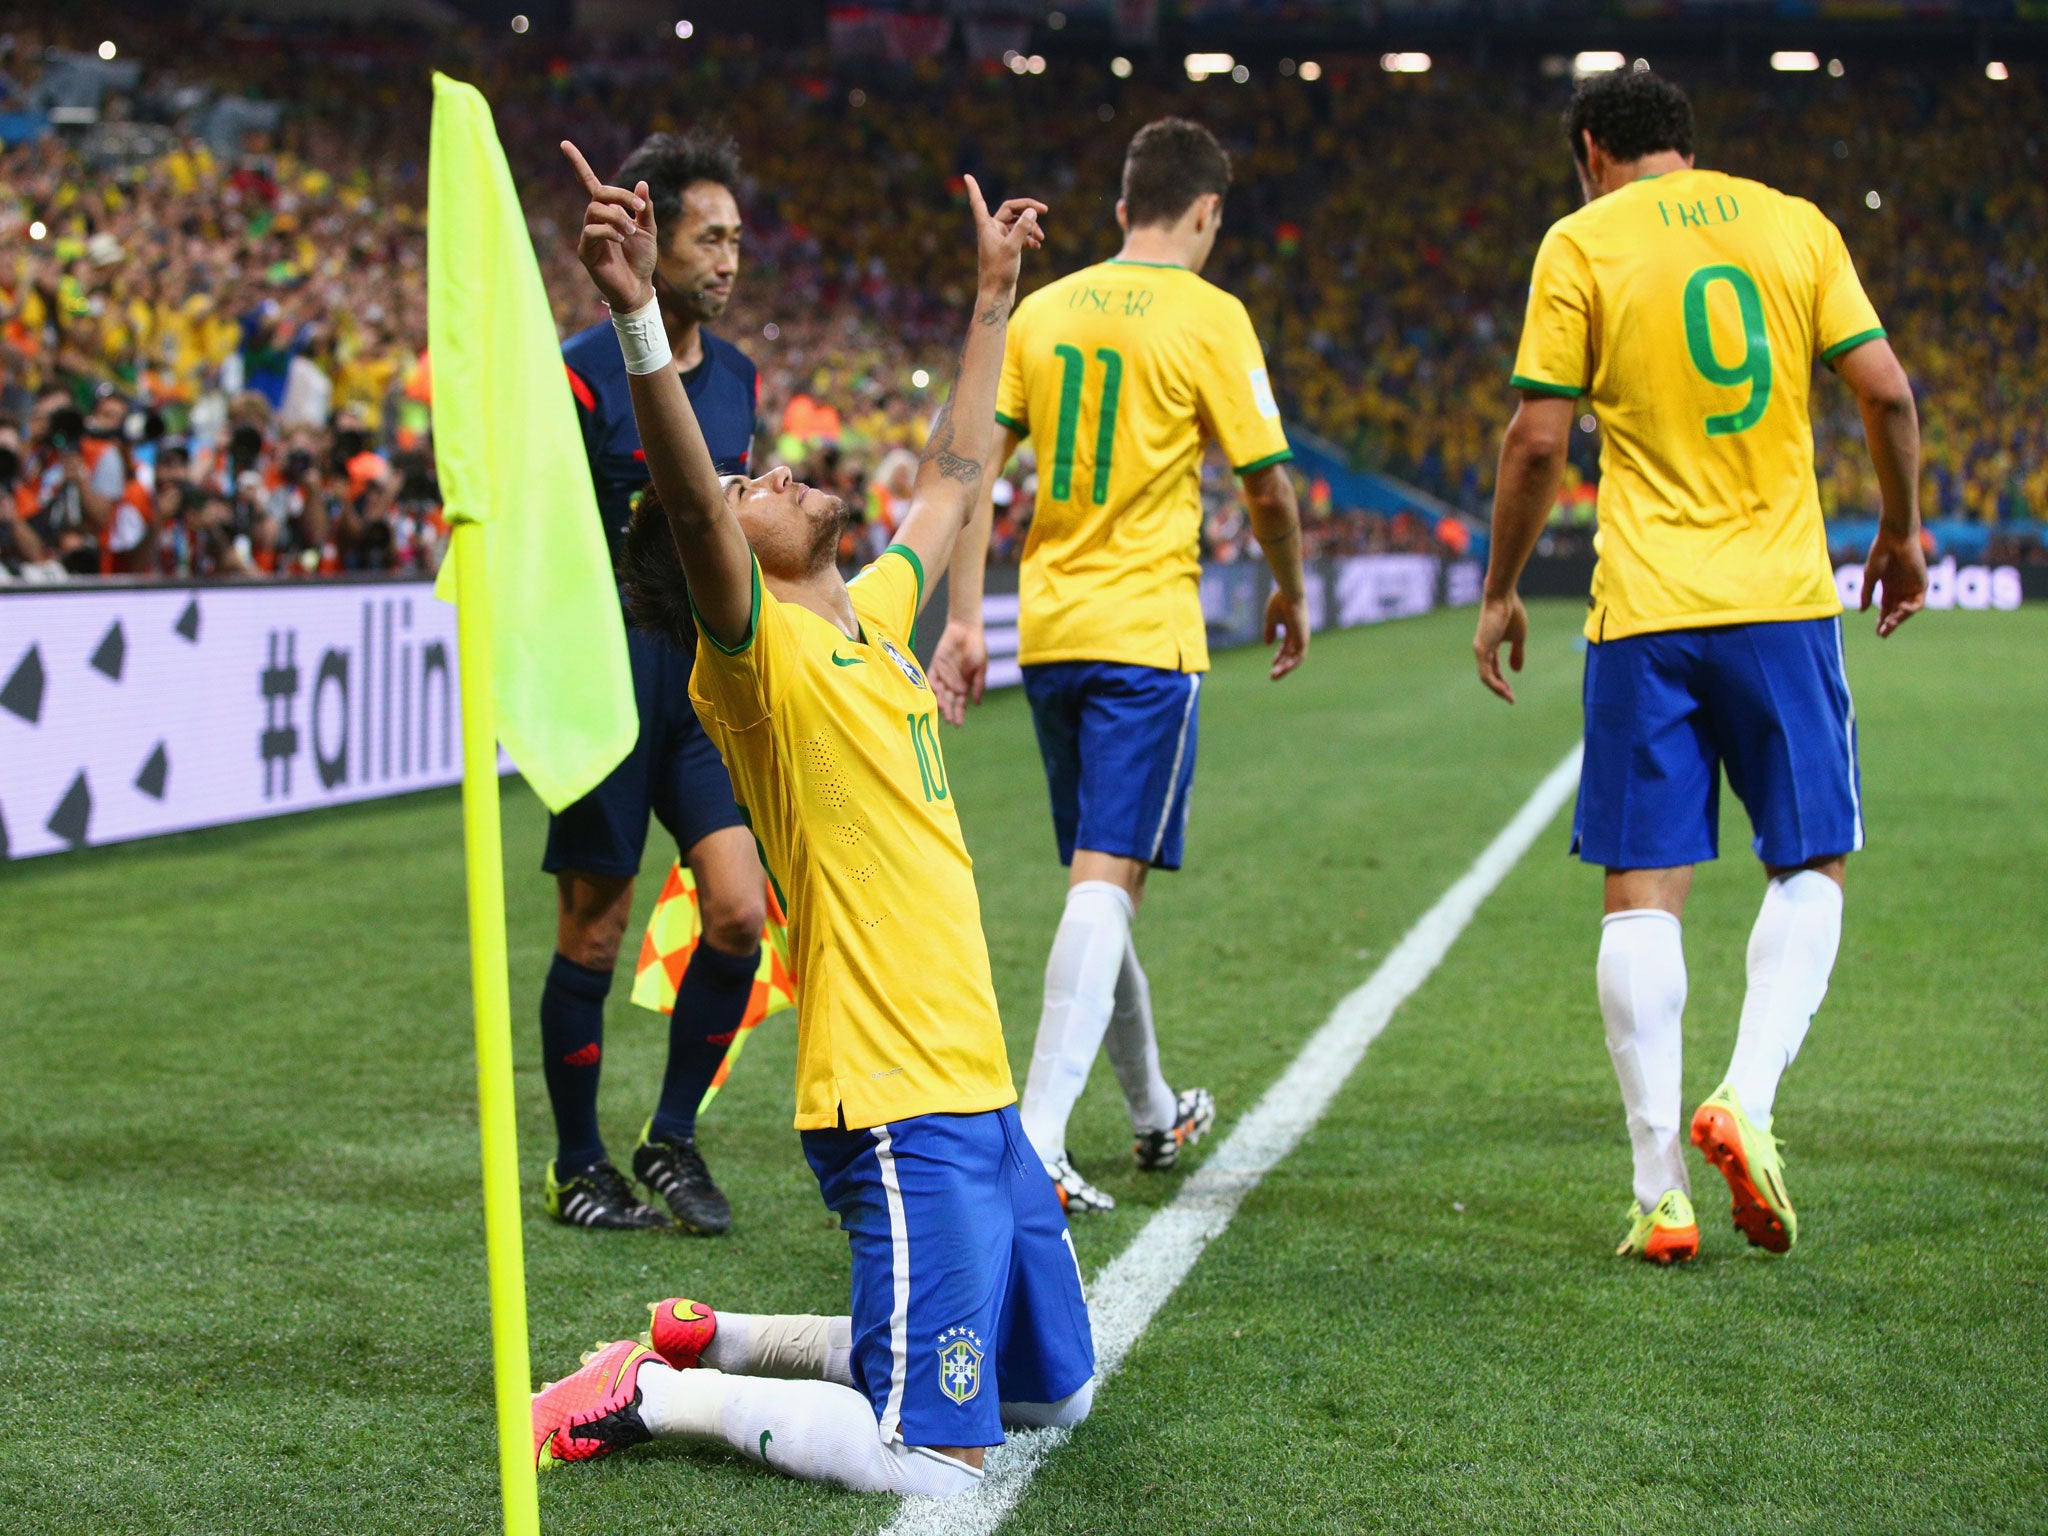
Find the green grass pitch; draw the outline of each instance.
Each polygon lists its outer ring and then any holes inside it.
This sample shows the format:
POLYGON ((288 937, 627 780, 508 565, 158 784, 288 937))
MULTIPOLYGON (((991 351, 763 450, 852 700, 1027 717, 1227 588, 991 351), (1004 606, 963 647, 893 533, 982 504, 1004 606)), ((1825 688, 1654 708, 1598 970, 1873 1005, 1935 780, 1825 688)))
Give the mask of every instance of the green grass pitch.
MULTIPOLYGON (((1599 878, 1566 857, 1562 818, 1508 879, 1301 1146, 1249 1199, 1022 1502, 1008 1530, 1036 1532, 2016 1532, 2048 1529, 2048 1180, 2047 824, 2048 614, 1927 614, 1882 647, 1851 622, 1872 848, 1855 862, 1836 983, 1778 1102, 1803 1241, 1784 1262, 1752 1254, 1729 1225, 1718 1179, 1694 1160, 1706 1250, 1677 1273, 1612 1260, 1627 1192, 1627 1143, 1593 997, 1599 878)), ((489 1532, 496 1500, 457 800, 452 792, 8 868, 0 959, 0 1530, 45 1533, 489 1532)), ((1139 924, 1172 1080, 1213 1086, 1229 1123, 1502 825, 1577 734, 1575 611, 1545 605, 1517 709, 1494 704, 1471 677, 1468 612, 1319 638, 1301 675, 1271 687, 1254 652, 1221 657, 1205 705, 1188 871, 1156 882, 1139 924)), ((508 785, 506 829, 534 1371, 560 1375, 594 1339, 639 1331, 647 1301, 676 1292, 747 1310, 839 1310, 848 1266, 789 1128, 793 1029, 765 1027, 703 1134, 740 1217, 729 1241, 568 1232, 540 1216, 536 1187, 550 1145, 532 1015, 553 932, 538 803, 508 785)), ((944 740, 981 883, 996 972, 1020 1079, 1062 887, 1022 698, 1006 694, 944 740)), ((719 1448, 653 1447, 542 1479, 544 1531, 871 1533, 890 1504, 779 1480, 719 1448)), ((1715 1085, 1731 1044, 1759 878, 1731 801, 1723 861, 1702 871, 1689 916, 1689 1097, 1715 1085)), ((1076 1156, 1123 1204, 1074 1232, 1091 1272, 1122 1248, 1183 1177, 1134 1174, 1112 1074, 1099 1068, 1074 1124, 1076 1156)), ((604 1125, 621 1153, 653 1101, 665 1031, 629 1005, 623 967, 609 1026, 604 1125)), ((643 916, 669 853, 656 838, 638 900, 643 916)))

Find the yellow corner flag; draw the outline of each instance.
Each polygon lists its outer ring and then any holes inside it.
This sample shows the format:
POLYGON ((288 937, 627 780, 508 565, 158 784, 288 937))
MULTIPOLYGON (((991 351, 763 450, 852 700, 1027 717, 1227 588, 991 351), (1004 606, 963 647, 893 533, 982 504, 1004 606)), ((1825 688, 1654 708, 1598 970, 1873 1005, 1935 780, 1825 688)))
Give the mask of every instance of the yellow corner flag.
POLYGON ((593 788, 633 745, 638 729, 622 623, 585 459, 540 273, 487 103, 474 88, 435 74, 429 178, 428 292, 437 469, 454 535, 438 592, 457 601, 464 771, 463 807, 488 1272, 504 1528, 508 1536, 538 1536, 538 1518, 530 1423, 530 1373, 512 1065, 497 747, 499 735, 542 800, 557 810, 593 788))
MULTIPOLYGON (((486 101, 474 88, 436 73, 429 172, 428 251, 429 345, 434 395, 433 435, 440 488, 450 521, 484 524, 492 609, 504 618, 492 631, 497 731, 518 769, 551 810, 560 810, 590 791, 633 748, 638 727, 620 606, 554 322, 523 215, 486 101)), ((436 591, 451 597, 467 551, 454 547, 436 591)))

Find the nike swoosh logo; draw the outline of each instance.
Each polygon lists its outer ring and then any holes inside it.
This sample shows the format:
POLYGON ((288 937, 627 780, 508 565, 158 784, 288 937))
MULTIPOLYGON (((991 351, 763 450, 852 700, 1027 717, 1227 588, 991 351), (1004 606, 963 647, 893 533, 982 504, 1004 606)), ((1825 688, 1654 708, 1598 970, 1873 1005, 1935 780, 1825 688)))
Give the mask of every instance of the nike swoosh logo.
POLYGON ((760 1436, 760 1442, 761 1457, 765 1465, 768 1461, 767 1448, 773 1437, 771 1430, 763 1430, 760 1436))
POLYGON ((832 660, 835 665, 842 667, 865 664, 866 657, 859 657, 845 658, 838 655, 835 651, 832 655, 832 660))

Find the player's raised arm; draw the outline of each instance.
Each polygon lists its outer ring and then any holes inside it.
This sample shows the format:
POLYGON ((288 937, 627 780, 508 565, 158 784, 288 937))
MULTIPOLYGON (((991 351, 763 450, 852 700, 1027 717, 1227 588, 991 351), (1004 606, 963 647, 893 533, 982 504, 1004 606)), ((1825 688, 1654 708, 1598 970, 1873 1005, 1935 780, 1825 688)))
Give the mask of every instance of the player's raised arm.
POLYGON ((612 314, 626 362, 635 417, 650 473, 678 551, 699 621, 720 642, 734 646, 748 638, 753 596, 752 556, 671 358, 652 283, 659 242, 646 183, 631 190, 603 185, 573 143, 560 144, 590 197, 577 252, 612 314))
POLYGON ((930 433, 913 487, 910 509, 896 536, 929 571, 947 570, 956 542, 975 508, 994 434, 996 399, 1007 327, 1023 253, 1042 244, 1045 205, 1029 198, 1010 199, 991 214, 973 177, 965 182, 975 221, 979 266, 978 291, 952 389, 930 433))
POLYGON ((956 727, 964 724, 966 706, 981 703, 985 691, 988 656, 982 618, 987 561, 993 521, 992 484, 1023 441, 1021 432, 998 423, 973 512, 958 538, 949 569, 948 622, 927 672, 943 718, 956 727))

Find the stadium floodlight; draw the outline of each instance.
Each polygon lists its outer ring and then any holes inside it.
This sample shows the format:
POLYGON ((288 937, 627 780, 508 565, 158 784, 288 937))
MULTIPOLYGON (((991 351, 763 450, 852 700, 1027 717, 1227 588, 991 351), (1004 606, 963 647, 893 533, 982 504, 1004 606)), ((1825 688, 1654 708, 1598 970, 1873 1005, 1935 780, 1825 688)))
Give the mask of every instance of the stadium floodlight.
POLYGON ((47 236, 47 227, 43 221, 35 220, 28 225, 28 233, 31 241, 40 241, 47 236))
POLYGON ((1421 52, 1390 52, 1381 56, 1380 63, 1384 72, 1402 74, 1416 74, 1428 72, 1432 66, 1431 55, 1421 52))
POLYGON ((686 19, 679 19, 675 24, 674 31, 677 38, 686 40, 694 35, 694 23, 686 19))
POLYGON ((1651 65, 1646 58, 1638 57, 1633 61, 1631 68, 1633 72, 1638 74, 1651 72, 1651 65))
POLYGON ((2010 77, 2010 73, 2007 65, 2001 61, 1989 61, 1985 66, 1985 74, 1987 79, 1995 81, 2007 81, 2010 77))
POLYGON ((910 378, 913 388, 924 389, 930 384, 930 374, 925 368, 917 368, 912 371, 910 378))
POLYGON ((1230 78, 1236 83, 1242 84, 1247 83, 1250 77, 1249 67, 1241 63, 1234 66, 1230 72, 1230 78))
POLYGON ((1003 63, 1015 74, 1025 74, 1028 69, 1028 59, 1023 55, 1013 50, 1006 51, 1003 57, 1003 63))
POLYGON ((1320 79, 1322 74, 1322 67, 1317 61, 1304 61, 1299 65, 1298 74, 1300 79, 1311 83, 1320 79))
POLYGON ((1297 66, 1296 61, 1290 58, 1284 58, 1279 61, 1278 70, 1283 77, 1290 77, 1295 74, 1297 66))
POLYGON ((104 61, 112 61, 117 55, 117 45, 111 40, 103 40, 98 47, 98 57, 104 61))
POLYGON ((1618 71, 1626 65, 1627 61, 1623 53, 1610 50, 1590 50, 1577 53, 1572 60, 1572 69, 1575 76, 1581 76, 1618 71))
POLYGON ((530 20, 525 14, 516 14, 511 18, 510 27, 515 34, 524 34, 530 29, 530 20))
POLYGON ((1820 68, 1819 56, 1812 51, 1790 50, 1772 52, 1770 60, 1772 70, 1780 72, 1813 72, 1820 68))
POLYGON ((1113 76, 1119 79, 1126 79, 1132 74, 1133 68, 1131 61, 1127 58, 1122 56, 1112 58, 1109 68, 1113 76))
POLYGON ((1047 62, 1043 55, 1032 54, 1026 62, 1028 70, 1033 75, 1045 73, 1047 62))
POLYGON ((1055 10, 1049 13, 1046 18, 1046 24, 1049 29, 1054 31, 1063 30, 1066 24, 1066 17, 1063 12, 1055 10))
POLYGON ((1880 194, 1877 190, 1873 189, 1867 192, 1864 200, 1866 207, 1874 211, 1881 209, 1882 205, 1882 199, 1880 194))
POLYGON ((1227 53, 1190 53, 1184 57, 1184 67, 1188 80, 1199 83, 1213 75, 1230 73, 1236 63, 1233 56, 1227 53))
POLYGON ((1839 58, 1831 58, 1827 65, 1827 72, 1831 78, 1841 79, 1846 72, 1844 62, 1839 58))

